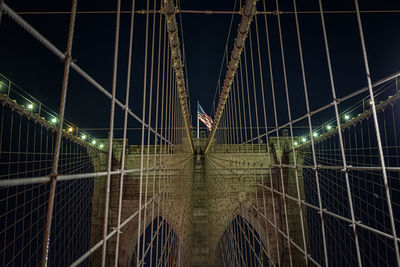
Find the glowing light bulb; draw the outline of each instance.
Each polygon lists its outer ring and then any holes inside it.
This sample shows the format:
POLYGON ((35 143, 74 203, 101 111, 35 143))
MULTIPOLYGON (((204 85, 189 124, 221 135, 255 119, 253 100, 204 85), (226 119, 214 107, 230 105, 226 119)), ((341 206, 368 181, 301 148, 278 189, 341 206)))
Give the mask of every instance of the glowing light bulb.
POLYGON ((33 104, 31 103, 30 102, 27 106, 28 109, 31 110, 33 109, 33 104))
POLYGON ((105 145, 101 144, 99 145, 100 149, 104 148, 104 146, 105 145))
POLYGON ((68 132, 72 133, 73 132, 73 128, 71 127, 69 127, 68 130, 68 132))
POLYGON ((318 137, 318 133, 316 132, 314 132, 313 135, 313 137, 318 137))
POLYGON ((306 142, 307 142, 307 138, 306 137, 302 137, 302 139, 301 139, 303 143, 306 142))
POLYGON ((346 114, 345 116, 344 114, 344 118, 347 122, 350 118, 350 115, 346 114))
POLYGON ((57 123, 57 118, 53 118, 55 117, 51 118, 51 123, 53 124, 57 123))
POLYGON ((81 139, 86 140, 87 136, 86 138, 86 135, 82 135, 81 138, 81 139))
POLYGON ((326 128, 327 130, 331 130, 332 128, 332 126, 331 125, 327 125, 326 128))
POLYGON ((294 145, 297 146, 298 144, 297 140, 296 142, 295 140, 294 145))
POLYGON ((91 142, 94 146, 96 144, 96 140, 92 140, 91 142))

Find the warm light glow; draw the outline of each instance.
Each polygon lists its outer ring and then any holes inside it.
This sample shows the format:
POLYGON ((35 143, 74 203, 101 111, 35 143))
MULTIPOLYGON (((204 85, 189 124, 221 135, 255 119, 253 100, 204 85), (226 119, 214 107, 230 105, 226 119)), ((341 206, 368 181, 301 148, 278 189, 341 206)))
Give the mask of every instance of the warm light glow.
POLYGON ((82 135, 81 138, 81 139, 86 140, 87 136, 86 138, 86 135, 82 135))
POLYGON ((350 115, 346 114, 344 117, 344 118, 347 122, 350 118, 350 115))
POLYGON ((51 123, 55 124, 56 122, 57 124, 57 119, 53 117, 52 119, 51 117, 51 123))
POLYGON ((313 135, 313 137, 318 137, 318 133, 316 132, 314 132, 313 135))
POLYGON ((101 149, 105 147, 104 146, 103 144, 99 144, 101 145, 99 146, 101 149))
POLYGON ((92 140, 91 142, 94 146, 96 144, 96 140, 92 140))
POLYGON ((33 104, 31 103, 30 102, 27 106, 28 109, 31 110, 33 109, 33 104))
POLYGON ((332 128, 332 126, 331 125, 327 125, 326 128, 327 130, 331 130, 332 128))
POLYGON ((302 142, 306 142, 307 140, 307 138, 306 137, 302 137, 301 141, 302 139, 302 142))
POLYGON ((295 140, 294 145, 297 146, 298 144, 297 140, 296 142, 295 140))
POLYGON ((68 130, 69 132, 73 132, 73 128, 71 127, 69 127, 68 130))

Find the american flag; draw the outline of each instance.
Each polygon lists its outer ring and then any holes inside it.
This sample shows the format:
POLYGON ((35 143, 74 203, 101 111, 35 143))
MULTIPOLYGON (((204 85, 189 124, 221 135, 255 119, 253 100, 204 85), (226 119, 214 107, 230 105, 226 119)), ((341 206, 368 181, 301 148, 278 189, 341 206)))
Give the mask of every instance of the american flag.
POLYGON ((210 116, 206 113, 204 111, 200 105, 198 105, 198 119, 204 123, 207 127, 210 132, 212 127, 213 121, 210 116))

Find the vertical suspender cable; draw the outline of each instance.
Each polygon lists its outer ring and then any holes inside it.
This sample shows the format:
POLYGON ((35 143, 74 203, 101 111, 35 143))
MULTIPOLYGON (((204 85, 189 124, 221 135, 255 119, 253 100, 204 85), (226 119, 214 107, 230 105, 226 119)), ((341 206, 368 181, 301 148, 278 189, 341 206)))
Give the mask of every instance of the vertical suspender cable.
MULTIPOLYGON (((159 21, 159 35, 158 50, 157 57, 158 55, 157 66, 157 82, 156 89, 157 87, 156 100, 155 123, 155 128, 157 132, 158 128, 159 114, 159 110, 160 76, 161 55, 162 27, 162 17, 160 14, 159 21)), ((153 247, 154 247, 153 243, 155 238, 153 236, 154 234, 158 236, 158 231, 154 233, 153 228, 154 220, 155 222, 154 215, 154 209, 155 201, 152 204, 152 208, 151 231, 151 241, 149 245, 150 249, 150 266, 152 266, 153 254, 153 247)), ((153 162, 153 166, 157 166, 157 150, 161 151, 157 145, 157 135, 154 135, 154 149, 153 162)), ((156 187, 155 189, 156 183, 156 173, 154 170, 153 175, 153 186, 152 191, 153 191, 152 195, 155 196, 156 187)), ((159 229, 159 213, 157 215, 157 226, 159 229)), ((158 164, 161 165, 161 162, 158 164)), ((158 211, 159 212, 159 208, 158 211)))
MULTIPOLYGON (((156 18, 156 14, 154 11, 153 15, 152 28, 152 38, 151 51, 150 58, 151 56, 150 65, 150 72, 149 95, 148 119, 148 124, 151 125, 152 112, 153 92, 153 87, 154 65, 154 50, 155 42, 156 18)), ((148 185, 149 171, 148 171, 150 160, 150 145, 151 141, 150 130, 148 129, 147 133, 147 137, 146 170, 147 168, 145 179, 145 194, 144 199, 147 204, 148 192, 148 185)), ((144 209, 144 221, 142 243, 142 263, 146 255, 145 254, 146 232, 145 226, 147 219, 147 205, 144 209)), ((154 0, 153 6, 153 10, 156 11, 156 1, 154 0)), ((174 145, 176 143, 173 141, 174 145)))
MULTIPOLYGON (((297 155, 296 155, 294 139, 292 116, 291 112, 289 94, 286 77, 285 78, 285 85, 287 101, 287 105, 289 122, 291 143, 293 158, 293 165, 295 173, 296 185, 297 196, 298 200, 297 203, 299 210, 300 222, 301 226, 303 243, 304 251, 304 257, 306 266, 308 266, 307 244, 306 239, 304 222, 303 213, 303 208, 301 204, 301 196, 300 191, 299 178, 297 162, 297 155)), ((296 25, 298 27, 298 23, 296 11, 296 5, 295 0, 293 0, 295 13, 296 25)), ((281 44, 282 42, 282 38, 280 33, 281 44)), ((284 56, 282 53, 282 57, 284 60, 284 56)), ((286 74, 286 70, 285 68, 285 72, 286 74)))
MULTIPOLYGON (((139 197, 139 204, 138 208, 139 208, 138 220, 137 241, 137 252, 136 250, 137 259, 136 266, 140 266, 141 264, 139 256, 140 256, 140 239, 141 233, 142 201, 143 172, 144 156, 145 129, 144 124, 142 124, 141 135, 141 149, 140 166, 139 197)), ((144 66, 144 78, 142 108, 142 120, 145 124, 146 99, 147 81, 147 73, 148 51, 148 46, 149 14, 149 6, 150 0, 147 0, 147 4, 146 8, 147 12, 146 15, 146 19, 145 46, 145 50, 144 55, 145 59, 144 66)))
POLYGON ((187 91, 185 85, 182 58, 180 50, 180 44, 178 34, 178 28, 176 20, 176 9, 173 0, 163 0, 164 6, 163 8, 166 19, 167 29, 169 37, 169 42, 171 53, 172 64, 174 69, 180 102, 181 110, 184 118, 187 137, 192 154, 194 150, 191 130, 190 113, 188 106, 187 97, 187 91))
MULTIPOLYGON (((253 43, 252 41, 251 30, 249 34, 250 48, 250 56, 252 69, 253 89, 253 95, 255 111, 256 123, 256 136, 260 136, 260 129, 259 122, 257 98, 256 85, 255 70, 253 54, 253 43)), ((255 26, 256 40, 258 56, 258 62, 261 69, 260 60, 260 55, 259 36, 257 20, 257 15, 255 18, 255 26)), ((258 241, 260 246, 260 256, 262 256, 262 249, 269 258, 270 257, 269 252, 269 239, 268 234, 266 234, 267 244, 266 243, 267 251, 261 241, 261 237, 258 241)), ((257 178, 258 176, 255 170, 254 177, 255 196, 256 202, 256 206, 257 212, 260 212, 258 199, 259 199, 257 184, 257 178)), ((261 144, 261 137, 256 141, 258 141, 258 153, 262 153, 261 144)), ((257 220, 257 224, 259 229, 261 229, 261 224, 260 220, 257 220)), ((260 75, 259 79, 262 80, 262 72, 260 68, 260 75)), ((260 177, 262 180, 262 172, 260 172, 260 177)), ((255 235, 253 231, 253 239, 255 235)))
POLYGON ((399 248, 397 240, 396 227, 393 212, 389 187, 388 182, 387 173, 383 151, 379 125, 378 120, 374 96, 372 85, 370 72, 366 49, 361 19, 359 7, 358 0, 354 0, 355 4, 357 19, 359 30, 363 56, 365 66, 366 76, 368 84, 368 88, 371 100, 371 106, 373 114, 373 118, 377 141, 379 154, 382 170, 383 180, 385 191, 388 208, 394 243, 394 248, 396 257, 397 265, 400 266, 400 257, 399 248))
MULTIPOLYGON (((282 196, 285 196, 286 195, 283 177, 283 173, 281 147, 279 132, 278 127, 279 127, 278 114, 276 106, 275 86, 271 86, 272 99, 273 105, 273 111, 275 123, 276 135, 276 142, 278 151, 273 149, 274 158, 276 154, 276 156, 279 163, 279 169, 281 181, 282 196)), ((290 237, 289 233, 287 216, 286 197, 281 197, 281 201, 278 201, 279 209, 279 214, 280 218, 279 219, 280 225, 283 229, 281 204, 283 201, 283 217, 284 217, 287 234, 289 257, 290 266, 292 266, 291 248, 290 243, 290 237)), ((282 235, 282 256, 281 260, 282 262, 286 254, 283 254, 284 248, 283 239, 284 235, 282 235)), ((280 25, 279 16, 278 17, 278 30, 280 25)), ((279 9, 278 5, 278 1, 276 1, 276 8, 279 9)), ((283 54, 282 49, 280 54, 283 54)), ((271 77, 273 74, 271 72, 271 77)), ((279 190, 279 183, 278 188, 279 190)))
MULTIPOLYGON (((334 82, 332 69, 327 36, 324 17, 322 8, 322 4, 321 0, 319 0, 319 4, 321 20, 323 32, 327 59, 331 86, 333 101, 335 110, 335 114, 337 123, 339 140, 342 159, 343 166, 345 177, 347 193, 349 203, 349 207, 351 216, 354 239, 355 240, 356 252, 359 266, 362 266, 358 237, 356 228, 354 211, 351 190, 348 173, 346 156, 345 151, 344 144, 342 136, 342 132, 339 113, 338 106, 338 102, 336 96, 336 92, 334 82)), ((304 71, 304 67, 302 64, 302 68, 304 71)))
MULTIPOLYGON (((117 225, 117 229, 119 229, 121 220, 122 205, 123 189, 123 184, 125 165, 126 146, 127 132, 128 112, 129 102, 130 84, 131 74, 132 60, 133 40, 134 18, 135 4, 135 0, 132 0, 132 6, 131 21, 129 43, 128 64, 127 71, 126 94, 124 112, 123 140, 122 148, 121 163, 121 168, 119 193, 118 206, 117 225)), ((115 258, 114 263, 115 267, 119 266, 118 265, 119 248, 120 234, 120 230, 118 230, 116 240, 115 258)))
MULTIPOLYGON (((239 96, 242 100, 242 104, 243 120, 244 140, 246 141, 248 140, 247 135, 247 122, 246 117, 245 100, 244 88, 243 79, 242 63, 243 62, 239 61, 240 77, 241 85, 240 83, 241 93, 241 97, 239 96)), ((246 148, 247 150, 247 146, 245 146, 246 148)))
POLYGON ((67 44, 67 48, 64 59, 64 70, 62 87, 60 103, 59 110, 59 122, 57 132, 56 146, 54 151, 54 155, 52 165, 50 188, 46 222, 44 233, 42 254, 41 265, 43 267, 46 265, 46 259, 48 251, 48 241, 50 236, 52 216, 52 213, 54 205, 54 201, 59 161, 59 157, 61 145, 61 140, 63 132, 63 127, 65 107, 68 84, 69 77, 69 73, 72 60, 71 55, 76 14, 77 0, 72 0, 72 7, 67 44))
MULTIPOLYGON (((168 74, 166 78, 166 71, 165 67, 168 63, 169 58, 168 56, 168 52, 166 49, 166 31, 164 26, 163 39, 163 52, 162 69, 161 100, 161 104, 160 127, 160 133, 162 134, 164 127, 165 129, 164 122, 164 103, 165 103, 164 99, 166 83, 166 79, 168 79, 168 74), (165 58, 167 53, 167 59, 165 58)), ((162 195, 159 202, 157 206, 157 214, 158 212, 157 224, 160 224, 160 218, 159 220, 160 212, 160 206, 164 204, 163 200, 165 195, 165 190, 163 190, 162 195)), ((163 160, 162 156, 164 151, 163 144, 163 139, 160 139, 159 159, 159 163, 162 167, 162 160, 163 160)), ((157 235, 156 243, 156 247, 155 262, 157 263, 158 259, 158 255, 160 239, 160 231, 157 235)), ((161 188, 162 177, 161 172, 162 168, 158 172, 158 192, 160 192, 162 187, 161 188)), ((161 223, 161 233, 163 228, 163 220, 161 223)), ((168 73, 168 67, 167 70, 168 73)))
MULTIPOLYGON (((263 105, 264 121, 266 131, 267 133, 267 123, 265 107, 264 85, 263 74, 261 58, 260 44, 259 39, 259 34, 257 17, 256 15, 255 20, 256 39, 257 47, 258 60, 261 92, 261 96, 263 105)), ((271 252, 269 236, 268 229, 268 224, 266 220, 266 218, 264 218, 264 222, 266 231, 267 248, 267 255, 269 258, 272 265, 274 265, 274 263, 271 259, 271 252)), ((266 216, 266 207, 265 190, 266 189, 262 188, 263 203, 264 213, 266 216)), ((261 180, 263 187, 264 185, 264 176, 261 171, 261 180)), ((257 125, 257 136, 259 136, 259 126, 257 125)), ((267 147, 268 146, 268 142, 267 140, 266 142, 267 147)), ((258 150, 261 154, 261 149, 258 150)), ((257 210, 258 208, 258 201, 257 203, 257 210)), ((258 118, 257 120, 257 124, 258 124, 258 118)), ((268 136, 267 134, 267 139, 268 141, 268 136)))
POLYGON ((119 38, 120 18, 121 0, 117 0, 117 8, 116 25, 115 32, 114 55, 113 71, 112 90, 112 94, 110 116, 110 122, 108 142, 108 156, 107 169, 106 186, 104 211, 103 234, 102 262, 102 267, 106 267, 106 258, 107 232, 109 207, 110 189, 111 176, 112 160, 112 148, 113 144, 114 124, 115 100, 116 88, 117 72, 118 60, 119 38))
POLYGON ((302 76, 306 106, 307 112, 307 118, 310 138, 311 142, 312 156, 314 168, 315 178, 317 191, 319 214, 321 222, 321 231, 323 242, 323 246, 325 265, 328 267, 328 258, 326 237, 325 222, 323 212, 322 202, 320 190, 319 175, 319 171, 317 167, 317 162, 315 148, 314 139, 312 129, 311 114, 309 104, 308 91, 303 60, 301 43, 298 34, 298 40, 299 52, 302 69, 302 76))
POLYGON ((219 122, 221 118, 232 84, 236 71, 238 67, 238 62, 244 46, 244 43, 248 33, 252 19, 256 12, 256 4, 257 0, 246 0, 241 21, 238 27, 238 31, 237 36, 234 43, 234 48, 232 52, 225 78, 223 87, 221 92, 219 101, 215 115, 213 125, 209 136, 206 142, 204 149, 205 153, 207 153, 210 147, 211 142, 213 138, 218 127, 219 122))
MULTIPOLYGON (((278 228, 276 211, 275 204, 274 184, 272 178, 273 178, 272 169, 272 161, 273 157, 270 155, 272 154, 270 146, 268 126, 267 121, 268 121, 267 117, 265 100, 264 93, 264 88, 262 85, 262 93, 264 117, 265 127, 266 141, 268 161, 269 167, 268 165, 269 171, 271 192, 272 198, 272 207, 273 213, 274 227, 276 247, 276 251, 277 258, 276 256, 277 265, 281 266, 281 256, 278 235, 278 228)), ((274 80, 271 51, 269 33, 269 29, 267 16, 268 15, 264 14, 267 50, 270 81, 271 87, 271 91, 274 92, 275 85, 274 80)), ((263 0, 263 8, 266 12, 266 4, 263 0)))

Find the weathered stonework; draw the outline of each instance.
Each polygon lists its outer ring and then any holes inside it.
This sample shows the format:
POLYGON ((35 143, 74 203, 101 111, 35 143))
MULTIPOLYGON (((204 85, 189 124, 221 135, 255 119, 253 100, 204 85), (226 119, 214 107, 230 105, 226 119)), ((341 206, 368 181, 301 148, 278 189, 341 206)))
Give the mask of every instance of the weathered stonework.
MULTIPOLYGON (((271 261, 278 265, 278 258, 283 266, 289 265, 289 244, 291 248, 292 260, 296 267, 304 264, 303 255, 283 238, 280 232, 275 231, 272 224, 276 224, 281 231, 286 233, 286 217, 288 222, 290 238, 297 244, 303 244, 298 203, 286 199, 285 204, 282 195, 274 192, 284 192, 290 196, 297 197, 297 186, 294 168, 279 168, 280 158, 283 164, 293 164, 293 156, 288 145, 288 139, 281 138, 280 145, 282 153, 277 152, 276 140, 270 140, 270 156, 266 144, 256 145, 213 145, 209 153, 205 156, 200 149, 202 140, 195 140, 196 151, 193 155, 183 150, 184 146, 172 148, 159 154, 160 146, 149 146, 144 149, 144 168, 151 168, 160 164, 173 166, 165 168, 161 171, 152 171, 143 174, 143 193, 147 184, 147 196, 142 193, 142 204, 153 198, 153 192, 157 192, 159 187, 167 190, 162 198, 152 202, 142 215, 141 232, 151 223, 152 210, 156 210, 167 221, 179 238, 179 252, 182 257, 181 262, 183 266, 216 266, 217 248, 222 236, 233 219, 239 214, 245 218, 259 234, 271 261), (286 204, 287 216, 282 212, 286 204)), ((139 208, 140 172, 125 174, 122 207, 122 222, 139 208)), ((120 236, 119 266, 128 266, 136 256, 138 216, 124 227, 120 236)), ((95 185, 92 222, 92 246, 102 239, 105 178, 96 179, 95 185)), ((120 175, 114 175, 111 181, 109 224, 109 231, 117 225, 117 218, 120 175)), ((125 169, 140 169, 141 151, 140 146, 128 146, 126 151, 127 155, 125 169)), ((113 153, 113 169, 120 169, 121 141, 115 139, 113 153)), ((114 264, 115 247, 115 237, 107 242, 107 266, 114 264)), ((97 266, 101 262, 100 248, 90 259, 90 265, 97 266)), ((304 199, 304 189, 302 173, 299 169, 298 178, 301 198, 304 199)), ((298 164, 302 163, 302 157, 297 155, 298 164)), ((304 206, 303 208, 304 223, 306 222, 304 206)))

